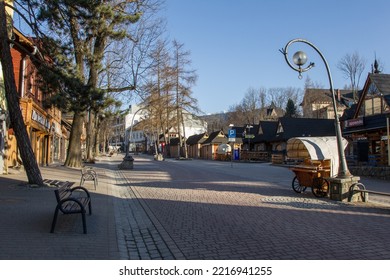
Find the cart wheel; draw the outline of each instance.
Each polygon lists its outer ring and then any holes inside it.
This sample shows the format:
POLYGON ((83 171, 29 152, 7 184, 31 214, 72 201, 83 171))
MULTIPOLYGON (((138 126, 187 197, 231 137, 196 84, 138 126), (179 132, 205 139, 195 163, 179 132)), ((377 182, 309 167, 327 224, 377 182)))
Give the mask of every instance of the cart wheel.
POLYGON ((321 177, 317 178, 314 178, 313 180, 312 193, 317 197, 323 197, 327 196, 329 188, 329 182, 325 179, 321 177))
POLYGON ((300 185, 300 184, 297 177, 295 176, 292 182, 292 187, 295 192, 299 193, 303 193, 306 189, 306 187, 300 185))

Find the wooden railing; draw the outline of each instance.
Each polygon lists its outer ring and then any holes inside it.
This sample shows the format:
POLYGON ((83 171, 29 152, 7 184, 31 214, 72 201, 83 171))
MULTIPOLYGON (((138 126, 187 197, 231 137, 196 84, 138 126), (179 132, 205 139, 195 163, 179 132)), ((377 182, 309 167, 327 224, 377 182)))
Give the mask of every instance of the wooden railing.
POLYGON ((249 161, 253 160, 254 161, 268 161, 270 160, 270 156, 268 152, 254 151, 241 151, 240 156, 240 160, 249 161))

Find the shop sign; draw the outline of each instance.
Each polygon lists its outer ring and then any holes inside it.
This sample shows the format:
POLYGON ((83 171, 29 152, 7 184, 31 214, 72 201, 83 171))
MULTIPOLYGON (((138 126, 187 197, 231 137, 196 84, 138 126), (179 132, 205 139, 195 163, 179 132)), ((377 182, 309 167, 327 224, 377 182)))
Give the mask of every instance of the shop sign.
POLYGON ((351 127, 363 126, 364 124, 363 118, 357 118, 359 119, 354 119, 346 120, 345 122, 345 126, 346 128, 351 127))
POLYGON ((46 128, 48 129, 50 128, 50 124, 48 119, 34 110, 32 110, 32 114, 31 119, 37 122, 42 125, 46 128))
POLYGON ((61 135, 62 133, 61 128, 59 124, 53 121, 51 127, 51 131, 57 133, 55 134, 61 135))
POLYGON ((353 138, 354 141, 366 141, 369 139, 365 136, 359 135, 355 135, 353 138))

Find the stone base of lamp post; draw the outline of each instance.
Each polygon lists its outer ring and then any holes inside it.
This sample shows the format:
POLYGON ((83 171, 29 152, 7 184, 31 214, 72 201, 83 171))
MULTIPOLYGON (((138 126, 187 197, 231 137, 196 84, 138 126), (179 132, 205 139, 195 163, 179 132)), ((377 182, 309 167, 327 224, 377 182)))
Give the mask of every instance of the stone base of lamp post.
POLYGON ((124 170, 128 170, 133 169, 134 158, 130 155, 124 157, 122 163, 118 165, 118 168, 124 170))
POLYGON ((160 154, 155 154, 154 156, 154 160, 159 161, 163 161, 164 160, 163 155, 159 153, 160 154))
MULTIPOLYGON (((329 186, 330 190, 329 189, 330 199, 333 200, 347 202, 348 202, 349 196, 349 190, 352 185, 359 182, 360 178, 361 177, 355 176, 351 176, 353 177, 343 178, 326 178, 329 182, 329 186)), ((353 196, 351 202, 354 202, 359 201, 359 197, 362 197, 360 196, 353 196)))

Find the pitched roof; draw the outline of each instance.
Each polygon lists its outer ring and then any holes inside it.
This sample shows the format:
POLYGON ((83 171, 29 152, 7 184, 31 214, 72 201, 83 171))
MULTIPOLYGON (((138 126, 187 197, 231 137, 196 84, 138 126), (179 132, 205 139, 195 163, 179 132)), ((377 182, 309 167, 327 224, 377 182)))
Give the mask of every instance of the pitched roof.
POLYGON ((178 138, 171 138, 169 143, 171 146, 175 146, 179 145, 180 141, 180 139, 178 138))
POLYGON ((345 109, 347 110, 344 110, 343 114, 340 118, 340 120, 344 120, 351 119, 354 117, 354 114, 356 110, 357 105, 356 103, 351 106, 352 107, 345 109))
POLYGON ((188 138, 186 142, 188 145, 192 145, 201 144, 208 138, 208 135, 206 131, 205 133, 193 135, 188 138))
POLYGON ((267 142, 271 140, 275 137, 277 129, 278 123, 280 122, 276 121, 260 121, 259 125, 258 132, 253 140, 254 143, 267 142))
MULTIPOLYGON (((307 103, 309 104, 316 103, 326 103, 332 104, 332 97, 331 93, 329 89, 307 88, 305 91, 303 100, 301 104, 299 105, 304 106, 306 102, 307 103)), ((349 90, 343 90, 335 89, 336 101, 338 101, 338 94, 340 94, 341 102, 341 103, 345 104, 346 102, 344 101, 350 100, 352 95, 353 98, 353 93, 349 90)), ((337 105, 340 105, 339 101, 337 105)))
POLYGON ((390 74, 373 73, 369 75, 369 76, 371 80, 375 85, 378 88, 379 92, 386 96, 389 96, 390 94, 390 74))
POLYGON ((211 133, 207 139, 203 142, 204 145, 209 144, 226 144, 228 141, 227 137, 225 135, 222 130, 220 131, 216 131, 211 133))
POLYGON ((303 118, 294 118, 284 117, 279 119, 277 131, 275 136, 272 141, 285 141, 291 138, 296 137, 302 137, 306 136, 308 137, 335 136, 335 128, 333 119, 325 119, 303 118))
POLYGON ((371 84, 374 84, 376 88, 383 97, 383 98, 388 105, 390 105, 390 74, 374 73, 369 73, 367 78, 356 108, 355 112, 354 113, 354 118, 357 118, 360 110, 368 93, 369 93, 371 84))

